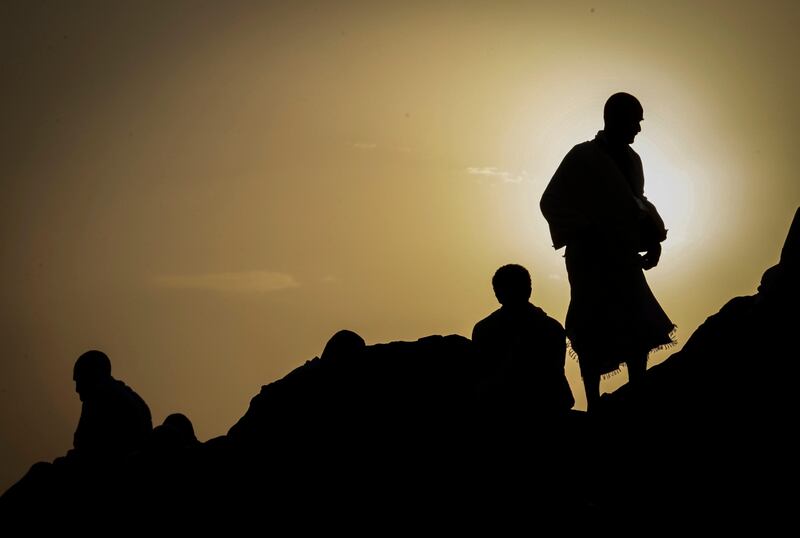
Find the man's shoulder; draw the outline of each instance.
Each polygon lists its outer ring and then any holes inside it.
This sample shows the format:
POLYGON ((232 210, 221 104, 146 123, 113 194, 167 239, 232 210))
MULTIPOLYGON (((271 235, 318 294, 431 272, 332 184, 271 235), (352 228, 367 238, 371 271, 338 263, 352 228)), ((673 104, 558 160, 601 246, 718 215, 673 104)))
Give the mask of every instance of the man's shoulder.
POLYGON ((565 334, 565 329, 561 323, 548 315, 544 310, 537 306, 531 304, 530 312, 535 319, 537 324, 538 324, 548 332, 561 334, 565 334))
POLYGON ((596 140, 590 140, 588 141, 582 142, 573 146, 563 159, 564 163, 576 165, 580 163, 586 163, 595 162, 597 158, 602 155, 602 151, 596 140))
POLYGON ((562 324, 557 320, 549 316, 546 316, 546 320, 542 323, 547 327, 550 332, 557 333, 566 337, 566 332, 562 324))
POLYGON ((497 327, 497 326, 502 324, 501 316, 502 317, 501 309, 498 309, 476 323, 473 329, 473 340, 476 334, 485 333, 483 332, 491 331, 497 327))
POLYGON ((628 146, 627 149, 629 156, 635 161, 636 161, 641 164, 641 158, 639 155, 632 147, 628 146))
POLYGON ((502 308, 499 308, 491 313, 487 316, 476 323, 475 327, 491 325, 499 322, 501 317, 503 316, 502 308))
POLYGON ((146 409, 149 414, 149 407, 144 399, 131 387, 119 379, 113 379, 113 383, 110 384, 109 396, 120 406, 142 409, 146 409))
POLYGON ((595 138, 591 140, 587 140, 574 145, 572 149, 580 151, 592 150, 598 146, 598 142, 595 138))
POLYGON ((573 146, 569 153, 586 153, 591 152, 593 153, 599 150, 599 146, 597 140, 588 140, 577 144, 573 146))

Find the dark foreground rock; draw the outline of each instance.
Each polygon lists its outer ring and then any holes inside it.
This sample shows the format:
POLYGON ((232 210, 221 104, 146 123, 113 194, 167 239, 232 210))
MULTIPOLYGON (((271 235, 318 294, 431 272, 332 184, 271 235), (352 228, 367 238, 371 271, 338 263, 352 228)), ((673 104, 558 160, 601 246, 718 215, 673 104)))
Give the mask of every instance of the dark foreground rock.
POLYGON ((597 414, 541 415, 483 399, 476 390, 476 354, 470 341, 460 336, 434 336, 415 341, 346 348, 308 362, 285 377, 262 388, 241 420, 224 436, 199 444, 142 451, 111 467, 79 470, 41 463, 28 483, 11 488, 0 500, 3 521, 24 521, 28 529, 45 525, 77 526, 94 516, 151 527, 168 523, 197 531, 207 524, 257 522, 268 529, 287 524, 298 530, 339 527, 373 532, 438 530, 541 530, 554 523, 564 530, 611 528, 610 520, 632 525, 640 533, 697 522, 720 529, 756 523, 763 532, 793 513, 797 450, 792 429, 797 417, 795 378, 800 220, 796 215, 779 264, 766 272, 756 295, 733 299, 694 332, 681 351, 649 371, 643 384, 604 396, 597 414))

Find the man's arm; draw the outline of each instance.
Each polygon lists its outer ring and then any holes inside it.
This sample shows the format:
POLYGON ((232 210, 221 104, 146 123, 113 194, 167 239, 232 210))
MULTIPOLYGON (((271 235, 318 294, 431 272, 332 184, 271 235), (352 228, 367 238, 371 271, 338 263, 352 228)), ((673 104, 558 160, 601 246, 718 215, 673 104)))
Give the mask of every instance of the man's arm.
POLYGON ((660 259, 662 249, 660 243, 655 243, 645 254, 640 256, 641 258, 641 265, 644 270, 648 270, 656 266, 660 259))
POLYGON ((559 249, 564 246, 573 238, 589 227, 589 223, 581 202, 585 198, 584 187, 581 180, 586 174, 584 159, 578 145, 564 157, 545 190, 540 201, 540 210, 548 223, 554 248, 559 249))
POLYGON ((640 200, 643 213, 640 228, 641 241, 643 249, 646 249, 646 253, 641 257, 643 269, 648 270, 656 266, 659 262, 662 250, 660 243, 666 239, 667 234, 667 230, 663 221, 656 208, 646 197, 642 196, 640 200))

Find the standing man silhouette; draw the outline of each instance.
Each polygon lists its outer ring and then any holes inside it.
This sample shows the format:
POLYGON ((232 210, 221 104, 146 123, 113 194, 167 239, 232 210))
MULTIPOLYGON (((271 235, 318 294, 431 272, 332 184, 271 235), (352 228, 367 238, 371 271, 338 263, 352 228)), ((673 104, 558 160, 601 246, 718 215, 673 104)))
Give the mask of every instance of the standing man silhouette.
POLYGON ((616 93, 607 100, 604 109, 604 127, 594 139, 574 146, 560 164, 542 196, 540 207, 549 225, 554 249, 566 247, 565 256, 571 291, 571 298, 565 325, 573 350, 577 353, 586 392, 588 409, 592 411, 599 399, 599 386, 601 375, 617 370, 623 362, 627 364, 629 380, 633 384, 645 375, 649 351, 672 342, 671 335, 674 326, 651 292, 643 272, 657 265, 661 254, 661 242, 667 237, 664 224, 655 207, 644 195, 644 180, 641 158, 630 146, 641 129, 644 109, 635 97, 626 93, 616 93))

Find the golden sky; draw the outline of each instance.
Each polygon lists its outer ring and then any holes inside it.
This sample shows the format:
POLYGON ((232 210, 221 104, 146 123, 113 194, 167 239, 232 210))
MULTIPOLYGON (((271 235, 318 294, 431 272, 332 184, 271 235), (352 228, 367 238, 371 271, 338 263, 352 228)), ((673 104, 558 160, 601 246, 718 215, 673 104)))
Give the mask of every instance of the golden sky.
MULTIPOLYGON (((496 308, 489 278, 503 263, 523 263, 534 276, 534 302, 563 322, 570 294, 563 259, 552 248, 537 201, 564 153, 602 128, 602 103, 615 91, 629 91, 644 106, 643 130, 633 146, 643 158, 648 196, 659 208, 670 230, 660 265, 646 275, 654 292, 679 329, 680 342, 732 296, 754 293, 762 271, 775 263, 800 196, 796 134, 800 130, 798 56, 800 52, 800 3, 786 2, 677 1, 439 2, 181 2, 4 2, 0 8, 0 186, 0 340, 0 491, 20 477, 31 463, 66 453, 81 409, 70 374, 78 354, 95 347, 110 354, 114 372, 149 402, 156 425, 172 411, 189 415, 201 440, 223 434, 240 417, 259 388, 319 353, 335 330, 350 327, 372 343, 454 333, 469 335, 473 324, 496 308)), ((567 364, 578 407, 585 405, 576 363, 567 364)), ((609 391, 626 378, 622 374, 603 386, 609 391)), ((776 365, 764 363, 764 372, 774 376, 776 365)))

